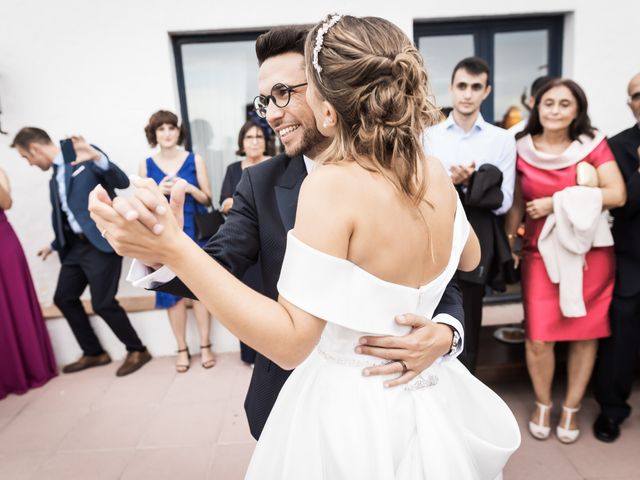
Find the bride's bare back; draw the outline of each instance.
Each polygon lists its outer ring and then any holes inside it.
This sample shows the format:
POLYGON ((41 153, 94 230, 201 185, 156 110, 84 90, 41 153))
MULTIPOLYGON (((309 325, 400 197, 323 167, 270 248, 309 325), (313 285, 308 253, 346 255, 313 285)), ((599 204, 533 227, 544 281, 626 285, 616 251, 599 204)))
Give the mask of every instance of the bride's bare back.
MULTIPOLYGON (((442 272, 450 259, 453 239, 453 227, 457 206, 457 195, 446 172, 437 159, 427 158, 427 179, 425 199, 429 202, 416 207, 380 173, 368 171, 355 162, 344 162, 320 166, 307 179, 303 185, 294 235, 310 245, 332 255, 348 259, 373 275, 390 282, 413 287, 418 287, 427 284, 442 272)), ((460 263, 462 269, 473 268, 479 257, 479 249, 475 235, 471 234, 460 263)))

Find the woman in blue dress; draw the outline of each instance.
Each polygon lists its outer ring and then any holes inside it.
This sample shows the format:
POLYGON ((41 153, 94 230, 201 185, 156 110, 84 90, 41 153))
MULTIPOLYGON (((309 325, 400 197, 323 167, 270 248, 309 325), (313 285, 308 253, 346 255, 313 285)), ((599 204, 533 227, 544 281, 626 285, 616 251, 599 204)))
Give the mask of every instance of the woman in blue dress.
MULTIPOLYGON (((174 183, 181 178, 188 182, 187 193, 184 206, 184 231, 202 247, 206 242, 195 240, 195 213, 204 213, 211 202, 211 191, 205 164, 200 156, 180 148, 184 140, 184 129, 179 125, 177 116, 171 112, 160 110, 151 116, 145 130, 148 143, 152 148, 159 147, 159 152, 139 165, 139 176, 152 178, 159 186, 164 194, 168 196, 174 183)), ((184 299, 167 293, 156 292, 156 308, 167 309, 169 320, 178 345, 176 361, 176 372, 185 373, 190 368, 190 355, 186 341, 186 329, 187 313, 184 299)), ((209 313, 200 302, 194 301, 192 305, 200 336, 201 363, 204 368, 212 368, 216 361, 211 349, 210 334, 211 325, 209 313)))

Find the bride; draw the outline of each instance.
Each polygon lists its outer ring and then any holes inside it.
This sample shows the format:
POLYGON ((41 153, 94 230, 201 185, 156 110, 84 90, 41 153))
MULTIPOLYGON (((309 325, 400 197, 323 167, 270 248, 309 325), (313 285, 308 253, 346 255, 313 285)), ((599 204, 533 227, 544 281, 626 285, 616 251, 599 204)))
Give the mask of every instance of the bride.
MULTIPOLYGON (((402 30, 381 18, 332 15, 315 26, 307 38, 305 52, 308 87, 306 94, 320 132, 333 140, 301 187, 295 226, 288 234, 287 248, 278 286, 280 297, 277 303, 244 286, 183 233, 156 184, 138 180, 137 199, 159 215, 164 230, 155 236, 140 223, 139 238, 154 236, 153 247, 135 250, 135 256, 149 264, 166 264, 233 334, 287 370, 295 368, 281 392, 256 447, 246 479, 484 479, 498 478, 507 460, 520 444, 519 428, 505 403, 455 360, 432 365, 406 385, 388 387, 391 378, 361 375, 363 366, 380 364, 378 358, 359 355, 352 348, 362 335, 401 335, 408 332, 390 320, 401 310, 430 317, 456 269, 473 270, 479 262, 480 248, 446 172, 437 159, 426 157, 421 148, 421 134, 439 118, 430 97, 421 56, 402 30)), ((92 215, 101 230, 109 232, 111 213, 101 202, 92 202, 92 215)), ((132 238, 106 237, 120 255, 131 254, 132 238)), ((172 196, 179 199, 184 194, 185 184, 176 184, 172 196)))

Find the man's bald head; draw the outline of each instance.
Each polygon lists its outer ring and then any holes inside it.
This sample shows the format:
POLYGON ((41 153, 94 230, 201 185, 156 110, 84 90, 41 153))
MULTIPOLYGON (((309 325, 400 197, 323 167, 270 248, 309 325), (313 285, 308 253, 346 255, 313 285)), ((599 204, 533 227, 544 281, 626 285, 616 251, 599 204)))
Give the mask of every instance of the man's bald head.
POLYGON ((628 87, 628 104, 636 120, 636 121, 640 122, 640 73, 638 73, 631 78, 628 87))
POLYGON ((628 85, 628 92, 630 96, 634 93, 640 91, 640 72, 638 73, 632 77, 628 85))

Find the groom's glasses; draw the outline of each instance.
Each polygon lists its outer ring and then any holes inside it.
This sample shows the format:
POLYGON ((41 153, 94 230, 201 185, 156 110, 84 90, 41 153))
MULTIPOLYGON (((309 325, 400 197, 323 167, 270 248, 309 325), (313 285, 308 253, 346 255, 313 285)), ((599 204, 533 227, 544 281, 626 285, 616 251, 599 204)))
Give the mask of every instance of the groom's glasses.
POLYGON ((266 118, 269 102, 271 101, 279 108, 284 108, 289 104, 292 92, 297 88, 307 85, 307 81, 300 84, 289 86, 283 83, 278 83, 273 86, 269 95, 259 95, 255 97, 253 102, 255 110, 259 117, 266 118))

